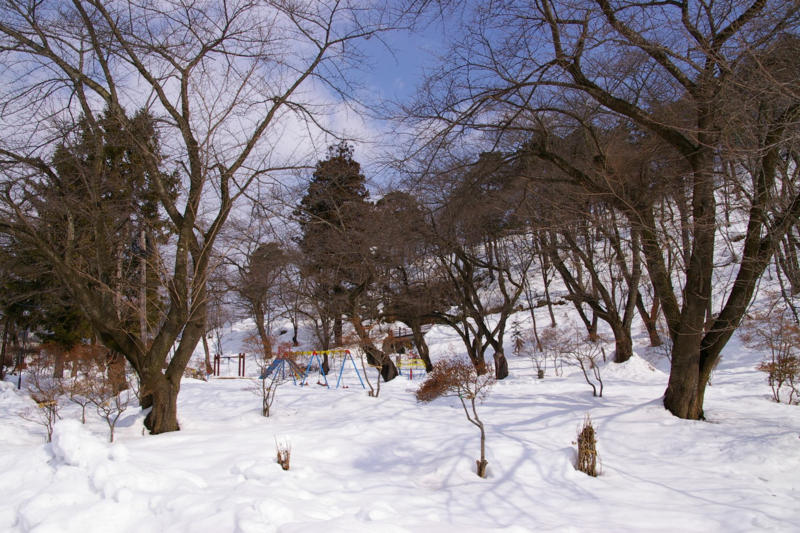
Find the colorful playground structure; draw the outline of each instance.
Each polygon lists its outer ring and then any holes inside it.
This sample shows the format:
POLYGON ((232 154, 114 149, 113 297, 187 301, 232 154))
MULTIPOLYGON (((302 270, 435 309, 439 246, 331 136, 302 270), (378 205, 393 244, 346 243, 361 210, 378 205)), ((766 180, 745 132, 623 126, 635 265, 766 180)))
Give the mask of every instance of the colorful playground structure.
POLYGON ((400 374, 410 380, 414 380, 416 375, 417 378, 424 378, 427 374, 426 367, 424 361, 416 356, 412 351, 408 357, 401 357, 397 360, 396 365, 400 374))
MULTIPOLYGON (((291 352, 290 357, 280 357, 275 359, 259 377, 265 379, 279 371, 282 379, 287 379, 286 374, 288 373, 295 385, 306 386, 309 372, 318 372, 326 387, 331 388, 323 367, 322 356, 328 355, 332 370, 335 375, 337 358, 341 360, 339 367, 336 387, 348 388, 343 382, 343 376, 346 364, 350 362, 363 388, 366 389, 360 372, 349 350, 329 350, 321 351, 291 352)), ((319 384, 323 384, 320 380, 319 384)))

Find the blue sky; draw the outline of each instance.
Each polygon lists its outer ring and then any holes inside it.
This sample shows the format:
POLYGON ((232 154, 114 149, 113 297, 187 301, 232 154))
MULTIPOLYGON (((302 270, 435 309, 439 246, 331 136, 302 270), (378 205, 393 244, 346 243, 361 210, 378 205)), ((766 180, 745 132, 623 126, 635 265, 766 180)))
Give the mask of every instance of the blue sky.
POLYGON ((440 24, 432 24, 416 33, 398 32, 388 34, 384 39, 393 49, 394 55, 376 41, 369 41, 367 51, 371 56, 375 68, 365 76, 365 81, 369 84, 378 88, 383 98, 391 100, 403 100, 413 95, 415 89, 421 78, 423 66, 432 64, 434 60, 433 54, 442 51, 443 47, 444 33, 440 24))

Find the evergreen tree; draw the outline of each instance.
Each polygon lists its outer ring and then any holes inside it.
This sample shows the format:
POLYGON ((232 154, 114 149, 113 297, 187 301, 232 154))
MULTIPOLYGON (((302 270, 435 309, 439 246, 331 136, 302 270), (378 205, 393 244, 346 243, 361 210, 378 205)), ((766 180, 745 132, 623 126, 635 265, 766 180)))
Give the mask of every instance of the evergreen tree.
MULTIPOLYGON (((369 196, 359 162, 353 160, 353 147, 343 142, 330 147, 327 159, 318 162, 307 192, 295 213, 303 233, 298 243, 307 260, 303 275, 313 279, 316 292, 312 297, 323 304, 319 307, 326 316, 320 318, 333 321, 333 333, 336 344, 342 345, 342 316, 348 318, 370 363, 380 367, 383 380, 389 381, 398 375, 396 367, 386 355, 375 346, 364 319, 379 319, 378 300, 374 288, 381 258, 375 253, 380 247, 380 239, 376 232, 376 207, 368 201, 369 196)), ((327 368, 327 357, 322 365, 327 368)))
POLYGON ((316 294, 312 295, 323 303, 323 309, 328 316, 322 318, 334 320, 334 342, 339 346, 342 341, 342 327, 341 318, 345 311, 348 281, 354 281, 358 276, 353 272, 352 257, 348 257, 351 249, 347 241, 355 238, 362 220, 369 209, 369 193, 366 187, 360 164, 353 159, 353 147, 344 141, 328 147, 328 158, 318 161, 306 194, 302 199, 298 208, 294 213, 298 220, 302 233, 298 243, 307 260, 303 274, 314 278, 316 294))

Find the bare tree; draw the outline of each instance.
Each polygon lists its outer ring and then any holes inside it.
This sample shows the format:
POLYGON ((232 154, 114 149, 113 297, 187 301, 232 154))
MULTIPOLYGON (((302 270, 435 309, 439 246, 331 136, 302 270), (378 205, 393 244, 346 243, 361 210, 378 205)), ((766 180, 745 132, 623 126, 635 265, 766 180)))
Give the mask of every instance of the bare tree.
POLYGON ((455 304, 456 313, 438 313, 441 317, 459 333, 479 373, 483 373, 484 353, 487 347, 492 347, 497 380, 508 376, 508 364, 505 356, 504 337, 509 317, 516 311, 517 304, 524 291, 526 277, 533 260, 533 255, 519 253, 519 240, 516 235, 518 195, 521 191, 518 180, 506 168, 501 153, 481 154, 476 162, 466 168, 449 173, 452 180, 450 188, 439 209, 430 217, 432 250, 449 286, 448 295, 455 304))
POLYGON ((468 13, 464 38, 455 44, 447 65, 430 77, 415 108, 408 110, 424 126, 437 122, 446 148, 454 145, 452 138, 463 132, 492 132, 484 138, 495 144, 525 145, 530 155, 551 167, 550 177, 568 181, 610 202, 639 233, 644 262, 672 338, 672 368, 663 404, 677 417, 702 419, 704 394, 709 375, 751 301, 758 282, 782 238, 800 215, 800 198, 795 178, 782 154, 792 150, 799 115, 797 83, 789 83, 798 54, 786 54, 798 26, 798 4, 766 0, 728 0, 712 8, 686 0, 662 3, 631 3, 608 0, 544 0, 536 3, 520 2, 481 3, 468 13), (750 164, 732 175, 743 194, 738 210, 747 218, 747 232, 737 245, 739 268, 731 285, 714 288, 715 254, 722 212, 717 189, 722 180, 721 162, 730 161, 729 143, 742 131, 731 118, 731 104, 736 117, 758 127, 748 150, 750 164), (672 211, 680 222, 678 233, 663 234, 659 214, 672 211), (589 151, 574 153, 564 141, 575 134, 586 138, 589 151), (620 165, 619 150, 640 152, 640 164, 620 165), (628 130, 627 143, 608 143, 606 132, 628 130), (757 112, 767 102, 773 103, 768 114, 757 112), (675 243, 681 246, 681 254, 673 253, 675 243))
POLYGON ((440 362, 415 393, 418 402, 429 402, 440 397, 455 396, 459 398, 468 421, 477 427, 480 432, 480 459, 476 460, 477 468, 476 474, 480 477, 485 477, 488 464, 485 453, 486 435, 485 427, 477 412, 477 405, 484 402, 491 388, 497 382, 490 371, 482 375, 477 373, 475 367, 468 361, 456 358, 449 358, 440 362))
POLYGON ((18 414, 22 419, 44 426, 46 433, 45 442, 51 442, 54 424, 61 419, 60 411, 65 402, 63 379, 49 376, 47 368, 34 364, 27 376, 26 385, 26 390, 36 406, 26 408, 18 414))
POLYGON ((283 128, 293 121, 324 129, 323 113, 331 110, 313 89, 321 86, 346 99, 352 87, 342 73, 362 60, 358 42, 387 30, 394 24, 389 12, 337 1, 304 3, 276 1, 257 3, 243 1, 190 4, 170 0, 160 3, 4 0, 0 6, 0 59, 4 84, 0 98, 2 109, 0 160, 2 212, 0 230, 30 244, 48 262, 73 295, 104 344, 125 355, 141 379, 143 407, 153 407, 144 422, 153 434, 178 430, 176 401, 182 373, 205 329, 208 270, 212 249, 231 210, 254 180, 273 179, 278 172, 298 165, 299 150, 277 145, 283 128), (113 286, 121 278, 118 259, 127 251, 122 238, 109 248, 105 239, 117 231, 96 210, 108 205, 99 186, 103 179, 100 115, 103 108, 131 144, 146 168, 146 181, 172 236, 164 250, 150 257, 159 273, 160 293, 166 301, 151 342, 121 317, 140 313, 139 290, 130 297, 113 286), (82 176, 85 202, 62 202, 65 238, 53 241, 43 220, 47 207, 36 202, 37 191, 49 181, 57 183, 62 177, 53 162, 54 148, 80 120, 94 136, 92 164, 82 176), (158 146, 134 135, 132 110, 144 109, 156 119, 158 146), (95 238, 80 250, 71 223, 80 207, 92 221, 95 238), (170 193, 169 176, 180 180, 176 194, 170 193), (167 363, 167 356, 177 342, 173 358, 167 363), (132 313, 120 313, 128 305, 132 313))

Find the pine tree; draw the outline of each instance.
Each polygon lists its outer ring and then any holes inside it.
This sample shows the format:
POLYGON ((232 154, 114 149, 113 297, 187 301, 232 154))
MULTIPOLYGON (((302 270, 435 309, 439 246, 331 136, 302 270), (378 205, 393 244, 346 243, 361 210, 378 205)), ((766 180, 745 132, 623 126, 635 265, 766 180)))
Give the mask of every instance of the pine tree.
POLYGON ((303 233, 298 243, 307 260, 305 275, 314 277, 316 290, 314 297, 323 302, 323 308, 329 316, 322 318, 334 320, 334 342, 339 346, 342 341, 342 328, 341 317, 345 311, 348 280, 352 282, 358 277, 353 271, 348 242, 354 238, 365 215, 369 209, 369 194, 365 184, 366 180, 360 165, 353 157, 353 147, 344 141, 328 147, 328 158, 318 161, 307 191, 295 213, 303 233))

